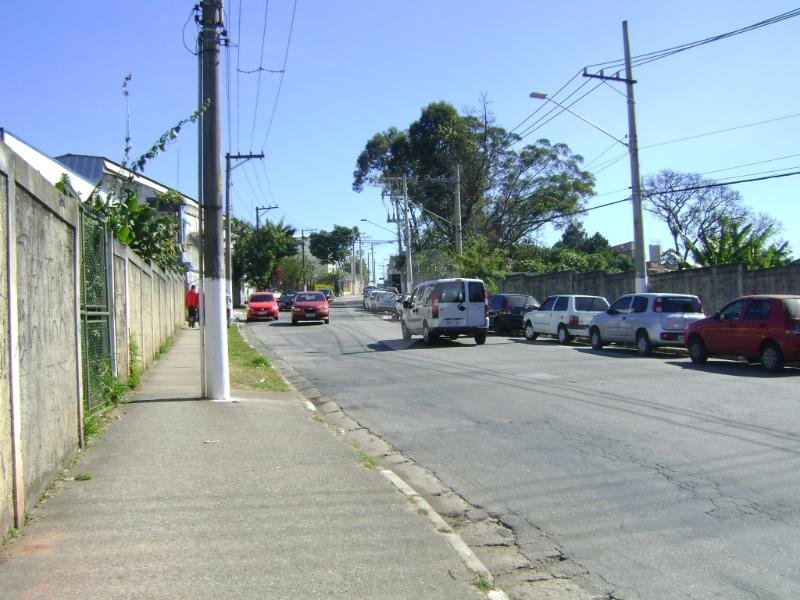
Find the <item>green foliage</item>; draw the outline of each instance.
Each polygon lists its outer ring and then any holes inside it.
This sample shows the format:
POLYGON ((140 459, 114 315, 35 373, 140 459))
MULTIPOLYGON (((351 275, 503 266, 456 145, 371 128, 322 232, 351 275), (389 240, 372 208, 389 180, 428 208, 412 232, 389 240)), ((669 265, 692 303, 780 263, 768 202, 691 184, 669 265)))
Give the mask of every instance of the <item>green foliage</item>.
POLYGON ((129 334, 128 341, 129 360, 128 369, 127 386, 131 389, 137 388, 141 380, 143 370, 139 346, 133 334, 129 334))
POLYGON ((455 167, 461 166, 460 189, 462 229, 465 235, 482 235, 492 245, 510 248, 528 238, 547 225, 562 226, 570 214, 581 208, 584 199, 593 194, 594 180, 590 173, 580 168, 581 157, 572 153, 566 145, 540 140, 517 151, 513 148, 522 138, 495 125, 484 100, 481 115, 462 115, 446 102, 431 103, 423 109, 420 118, 403 131, 393 128, 373 136, 357 159, 353 185, 354 191, 361 191, 366 182, 376 179, 395 197, 402 193, 402 176, 405 176, 412 210, 412 237, 418 246, 422 239, 437 246, 454 246, 454 229, 455 167))
POLYGON ((298 250, 294 239, 295 229, 281 221, 277 224, 268 222, 258 229, 246 222, 234 218, 231 225, 233 242, 232 263, 234 281, 247 283, 258 289, 267 289, 281 260, 287 257, 295 255, 298 250))
POLYGON ((481 236, 474 236, 468 240, 463 249, 463 253, 454 257, 453 261, 456 267, 464 277, 473 277, 482 279, 486 285, 488 293, 495 293, 499 288, 498 283, 506 276, 507 270, 506 265, 508 261, 507 253, 501 248, 491 248, 487 239, 481 236))
POLYGON ((768 268, 782 266, 790 263, 792 259, 788 242, 769 243, 773 235, 772 226, 758 231, 753 223, 724 217, 720 218, 718 228, 701 234, 698 243, 690 245, 691 257, 698 266, 709 266, 739 262, 744 262, 748 269, 768 268))
POLYGON ((310 252, 324 264, 333 265, 345 262, 352 250, 354 241, 359 237, 359 231, 357 227, 351 228, 335 225, 331 233, 324 230, 317 232, 311 233, 309 237, 309 246, 310 252))

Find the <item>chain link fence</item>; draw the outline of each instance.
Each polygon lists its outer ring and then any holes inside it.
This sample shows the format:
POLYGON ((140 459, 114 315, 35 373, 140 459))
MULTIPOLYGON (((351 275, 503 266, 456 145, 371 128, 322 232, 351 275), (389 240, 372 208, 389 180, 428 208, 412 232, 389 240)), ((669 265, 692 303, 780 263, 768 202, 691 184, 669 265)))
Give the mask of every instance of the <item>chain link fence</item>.
POLYGON ((99 408, 104 401, 103 389, 106 378, 110 373, 111 356, 111 338, 109 289, 108 241, 107 229, 103 219, 82 208, 81 213, 81 280, 80 284, 81 304, 81 329, 83 397, 86 412, 92 412, 99 408))

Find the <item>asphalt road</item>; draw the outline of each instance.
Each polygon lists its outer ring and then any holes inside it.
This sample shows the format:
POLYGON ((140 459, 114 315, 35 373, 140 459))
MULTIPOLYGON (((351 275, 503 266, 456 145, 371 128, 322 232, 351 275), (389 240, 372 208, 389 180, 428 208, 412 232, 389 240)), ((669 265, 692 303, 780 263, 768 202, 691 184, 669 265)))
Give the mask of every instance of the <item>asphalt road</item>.
POLYGON ((613 347, 596 353, 586 345, 561 346, 550 340, 528 342, 521 338, 490 336, 483 347, 466 338, 426 348, 419 339, 403 342, 399 325, 340 303, 333 310, 330 325, 306 324, 291 327, 287 320, 247 325, 250 329, 360 423, 433 472, 469 502, 496 513, 515 530, 520 549, 532 559, 549 544, 584 567, 618 597, 652 600, 741 598, 800 599, 800 370, 789 369, 781 376, 768 375, 755 365, 713 360, 703 367, 693 366, 686 356, 663 354, 641 359, 633 350, 613 347))

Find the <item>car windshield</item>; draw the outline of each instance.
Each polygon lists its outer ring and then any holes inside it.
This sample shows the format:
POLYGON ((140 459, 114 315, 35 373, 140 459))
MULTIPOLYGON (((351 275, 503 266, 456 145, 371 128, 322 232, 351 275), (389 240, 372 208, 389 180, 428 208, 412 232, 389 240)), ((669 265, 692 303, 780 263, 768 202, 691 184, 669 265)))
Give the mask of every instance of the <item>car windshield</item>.
POLYGON ((324 294, 320 292, 316 292, 312 293, 301 293, 296 296, 295 299, 296 302, 308 302, 321 301, 325 300, 324 294))
POLYGON ((699 299, 691 297, 662 297, 661 312, 664 313, 702 313, 702 308, 699 299))
POLYGON ((598 297, 575 297, 575 309, 578 311, 605 311, 609 306, 608 302, 604 298, 598 297))
POLYGON ((790 318, 795 319, 800 319, 800 298, 789 298, 783 300, 784 305, 788 314, 790 318))
POLYGON ((253 294, 250 299, 251 302, 269 302, 274 301, 274 294, 253 294))

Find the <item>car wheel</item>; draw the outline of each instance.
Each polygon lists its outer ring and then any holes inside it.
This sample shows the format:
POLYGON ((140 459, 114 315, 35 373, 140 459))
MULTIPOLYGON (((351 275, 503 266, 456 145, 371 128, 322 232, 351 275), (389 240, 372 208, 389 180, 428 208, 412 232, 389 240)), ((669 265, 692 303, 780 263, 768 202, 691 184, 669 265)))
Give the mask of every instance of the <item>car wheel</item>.
POLYGON ((532 341, 538 337, 538 333, 534 330, 531 322, 527 321, 524 326, 524 336, 527 340, 532 341))
POLYGON ((291 322, 292 325, 297 325, 298 323, 298 321, 293 319, 291 322))
POLYGON ((481 331, 475 334, 474 338, 477 345, 482 345, 485 343, 487 335, 485 330, 481 330, 481 331))
POLYGON ((595 350, 601 350, 604 344, 599 330, 598 328, 594 328, 590 330, 590 341, 591 347, 595 350))
POLYGON ((423 326, 423 340, 426 345, 431 345, 435 342, 436 338, 430 331, 430 330, 426 322, 423 326))
POLYGON ((652 344, 647 333, 645 331, 641 331, 637 333, 636 340, 636 344, 638 353, 642 356, 649 356, 652 351, 652 344))
POLYGON ((326 325, 330 323, 330 319, 328 318, 324 319, 324 321, 326 325))
POLYGON ((407 341, 411 339, 411 334, 407 327, 405 322, 401 320, 401 326, 402 338, 407 341))
POLYGON ((764 368, 770 372, 778 372, 782 370, 784 365, 784 357, 779 347, 773 343, 766 343, 762 349, 761 354, 761 361, 764 368))
POLYGON ((689 341, 688 346, 688 350, 691 361, 695 364, 703 364, 707 362, 708 358, 708 353, 703 341, 699 336, 695 335, 689 341))
POLYGON ((569 343, 573 340, 573 336, 570 335, 566 327, 562 325, 558 329, 558 342, 563 345, 569 343))

